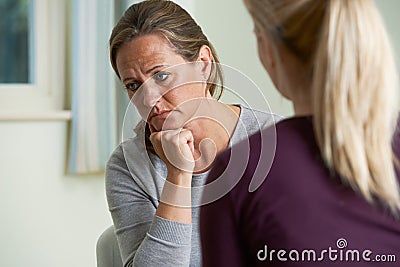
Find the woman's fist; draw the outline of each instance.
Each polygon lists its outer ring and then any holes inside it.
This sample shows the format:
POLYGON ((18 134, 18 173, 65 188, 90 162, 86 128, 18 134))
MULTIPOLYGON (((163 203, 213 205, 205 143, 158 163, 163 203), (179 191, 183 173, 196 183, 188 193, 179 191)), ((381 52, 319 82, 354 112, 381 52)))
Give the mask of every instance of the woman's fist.
POLYGON ((194 139, 191 131, 186 129, 179 129, 175 130, 168 130, 157 132, 153 132, 150 136, 150 140, 158 156, 166 163, 169 173, 180 173, 185 172, 192 173, 194 169, 195 165, 194 155, 194 139))

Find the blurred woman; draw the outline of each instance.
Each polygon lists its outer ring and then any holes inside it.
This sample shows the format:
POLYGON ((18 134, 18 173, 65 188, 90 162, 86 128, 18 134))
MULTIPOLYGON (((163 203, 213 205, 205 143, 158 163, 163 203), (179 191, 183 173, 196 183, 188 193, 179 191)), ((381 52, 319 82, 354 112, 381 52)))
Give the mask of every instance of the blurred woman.
MULTIPOLYGON (((263 155, 263 149, 257 149, 258 136, 268 134, 269 128, 250 138, 250 157, 245 171, 236 187, 217 201, 201 208, 201 234, 204 266, 334 266, 344 266, 348 263, 352 266, 370 266, 371 262, 386 261, 384 266, 397 266, 400 258, 400 223, 398 218, 400 205, 399 182, 400 133, 396 126, 399 104, 397 73, 391 47, 381 18, 372 0, 244 0, 253 19, 260 60, 279 92, 293 103, 295 115, 276 124, 277 144, 275 157, 270 172, 257 171, 266 159, 263 155), (262 181, 257 190, 249 193, 249 185, 253 180, 262 181)), ((207 182, 212 182, 226 176, 235 181, 237 171, 226 169, 228 163, 235 167, 236 162, 229 162, 230 151, 241 150, 241 143, 220 155, 207 182)), ((238 157, 237 162, 248 159, 238 157)))

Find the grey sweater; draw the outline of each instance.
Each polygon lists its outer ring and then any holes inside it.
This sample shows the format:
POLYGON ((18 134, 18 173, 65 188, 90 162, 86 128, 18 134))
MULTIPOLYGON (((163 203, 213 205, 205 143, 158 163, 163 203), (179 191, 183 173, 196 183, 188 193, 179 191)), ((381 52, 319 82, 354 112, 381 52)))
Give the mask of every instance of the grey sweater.
MULTIPOLYGON (((158 156, 151 153, 147 153, 144 142, 144 130, 138 132, 136 136, 120 144, 115 150, 108 161, 106 171, 106 189, 107 199, 116 232, 124 266, 201 266, 201 248, 199 230, 199 207, 201 199, 201 187, 205 183, 208 172, 200 174, 194 174, 192 180, 192 224, 185 224, 167 220, 155 215, 167 173, 165 164, 158 156)), ((281 117, 268 113, 254 110, 241 106, 239 121, 231 138, 230 145, 237 143, 258 131, 279 121, 281 117)))

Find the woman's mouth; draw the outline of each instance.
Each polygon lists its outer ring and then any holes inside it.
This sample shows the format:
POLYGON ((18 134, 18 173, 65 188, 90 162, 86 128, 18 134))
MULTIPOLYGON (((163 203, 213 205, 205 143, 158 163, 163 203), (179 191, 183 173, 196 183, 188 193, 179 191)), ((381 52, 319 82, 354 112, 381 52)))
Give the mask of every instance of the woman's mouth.
POLYGON ((166 110, 164 111, 158 112, 151 115, 150 120, 154 120, 153 119, 157 120, 162 119, 166 119, 169 115, 172 112, 168 110, 166 110))
POLYGON ((170 110, 167 110, 155 113, 154 113, 150 116, 150 120, 149 121, 155 130, 160 131, 164 123, 164 122, 171 113, 171 111, 170 110))

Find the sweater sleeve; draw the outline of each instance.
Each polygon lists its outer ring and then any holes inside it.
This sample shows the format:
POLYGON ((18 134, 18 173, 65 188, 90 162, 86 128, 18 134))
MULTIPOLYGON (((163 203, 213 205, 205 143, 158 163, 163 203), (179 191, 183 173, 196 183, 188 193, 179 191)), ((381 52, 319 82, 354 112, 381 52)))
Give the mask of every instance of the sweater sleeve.
MULTIPOLYGON (((192 225, 175 222, 164 219, 155 215, 158 202, 146 193, 133 179, 128 167, 121 147, 117 147, 107 164, 106 171, 106 192, 109 209, 112 217, 124 266, 160 266, 160 261, 165 266, 189 266, 190 258, 192 225)), ((141 179, 146 179, 146 177, 137 177, 141 179)))

